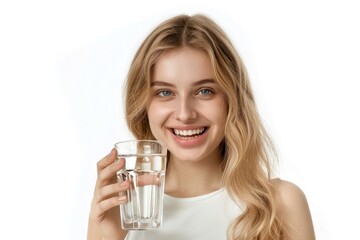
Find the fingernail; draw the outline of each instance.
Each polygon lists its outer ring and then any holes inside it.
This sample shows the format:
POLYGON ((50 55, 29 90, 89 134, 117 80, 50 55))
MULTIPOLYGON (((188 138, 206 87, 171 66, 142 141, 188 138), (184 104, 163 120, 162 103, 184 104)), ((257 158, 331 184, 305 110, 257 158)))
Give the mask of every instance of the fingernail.
POLYGON ((124 158, 121 158, 116 161, 116 165, 120 165, 122 163, 123 159, 124 158))
POLYGON ((127 196, 125 194, 124 196, 120 196, 117 200, 119 201, 117 202, 124 202, 126 200, 127 196))
POLYGON ((110 152, 110 154, 113 154, 115 150, 113 147, 110 152))
POLYGON ((116 165, 120 165, 120 159, 116 160, 116 164, 115 162, 116 165))
POLYGON ((108 155, 109 156, 111 156, 115 154, 115 149, 113 148, 108 155))
POLYGON ((120 183, 120 186, 123 187, 128 185, 128 181, 124 181, 120 183))

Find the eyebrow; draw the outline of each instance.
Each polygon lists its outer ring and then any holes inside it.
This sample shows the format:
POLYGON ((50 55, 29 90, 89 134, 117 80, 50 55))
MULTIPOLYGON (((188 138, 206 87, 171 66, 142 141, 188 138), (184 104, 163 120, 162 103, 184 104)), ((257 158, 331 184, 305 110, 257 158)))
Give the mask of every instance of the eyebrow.
MULTIPOLYGON (((214 84, 217 82, 213 79, 202 79, 197 81, 192 85, 197 86, 205 84, 214 84)), ((153 81, 151 84, 151 86, 164 86, 175 87, 175 85, 174 84, 162 81, 153 81)))

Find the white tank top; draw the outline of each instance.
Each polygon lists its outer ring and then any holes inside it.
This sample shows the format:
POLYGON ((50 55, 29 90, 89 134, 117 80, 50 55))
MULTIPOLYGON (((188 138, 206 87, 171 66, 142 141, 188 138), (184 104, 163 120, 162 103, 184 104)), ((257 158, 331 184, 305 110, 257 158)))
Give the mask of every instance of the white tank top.
POLYGON ((176 198, 165 194, 164 198, 163 221, 161 229, 157 230, 129 231, 125 239, 128 240, 210 240, 226 240, 228 228, 234 219, 240 215, 243 211, 243 207, 241 208, 235 204, 229 196, 224 188, 205 195, 189 198, 176 198))

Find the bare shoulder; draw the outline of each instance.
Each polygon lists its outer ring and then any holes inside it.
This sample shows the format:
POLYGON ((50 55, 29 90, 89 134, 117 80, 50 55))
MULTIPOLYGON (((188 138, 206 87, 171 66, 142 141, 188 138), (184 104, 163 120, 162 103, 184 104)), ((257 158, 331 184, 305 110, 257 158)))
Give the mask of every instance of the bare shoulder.
POLYGON ((307 202, 306 197, 303 191, 295 184, 291 182, 279 179, 275 179, 273 180, 279 199, 279 203, 282 207, 286 208, 293 207, 305 204, 307 205, 307 202))
POLYGON ((275 188, 277 192, 277 205, 281 216, 284 221, 287 225, 287 229, 284 233, 284 239, 315 239, 315 235, 309 206, 306 197, 304 193, 298 186, 291 182, 278 179, 273 180, 275 188))

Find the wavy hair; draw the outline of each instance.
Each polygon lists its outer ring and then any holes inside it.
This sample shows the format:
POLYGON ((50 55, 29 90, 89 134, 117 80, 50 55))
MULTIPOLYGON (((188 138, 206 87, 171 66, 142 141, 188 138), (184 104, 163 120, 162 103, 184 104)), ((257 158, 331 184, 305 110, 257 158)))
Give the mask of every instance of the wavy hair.
POLYGON ((226 188, 233 200, 240 206, 246 205, 243 213, 234 220, 228 230, 228 239, 249 240, 281 239, 281 234, 284 229, 276 205, 276 195, 271 177, 272 162, 276 157, 273 145, 261 122, 255 103, 248 76, 244 65, 236 50, 225 33, 214 21, 203 15, 181 15, 172 18, 162 23, 150 33, 138 50, 131 65, 127 78, 125 100, 126 119, 129 128, 136 138, 143 139, 155 139, 151 132, 146 112, 150 91, 152 71, 155 64, 162 55, 168 50, 184 47, 196 48, 205 51, 210 58, 214 75, 224 94, 228 107, 225 134, 221 151, 223 159, 222 166, 223 174, 222 183, 226 188))

